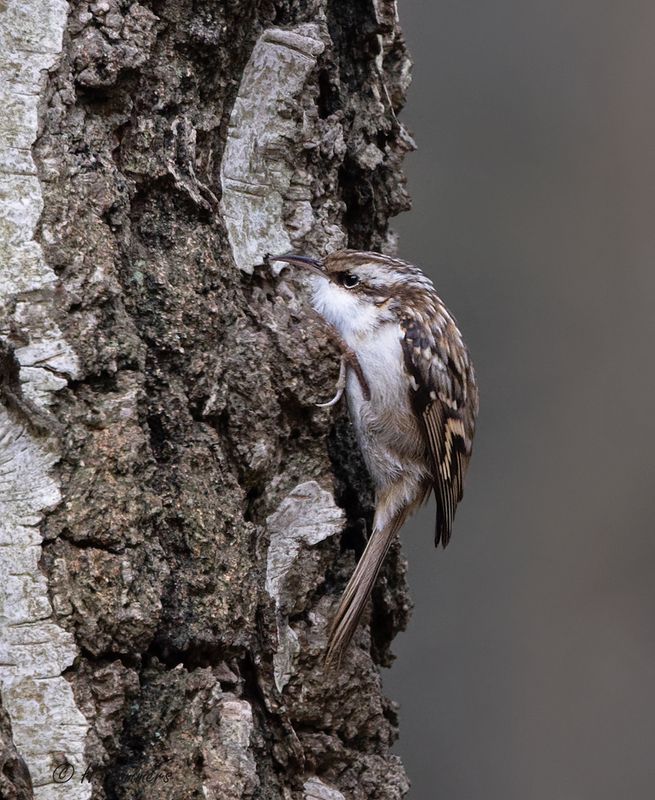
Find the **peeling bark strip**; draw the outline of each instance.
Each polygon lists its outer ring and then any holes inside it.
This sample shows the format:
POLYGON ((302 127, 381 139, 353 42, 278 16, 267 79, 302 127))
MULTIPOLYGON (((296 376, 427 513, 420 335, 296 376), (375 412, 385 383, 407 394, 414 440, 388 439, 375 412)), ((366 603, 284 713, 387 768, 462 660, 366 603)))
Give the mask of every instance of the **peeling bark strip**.
POLYGON ((395 118, 404 98, 409 66, 391 0, 264 3, 172 0, 0 1, 0 96, 5 112, 0 120, 0 491, 3 616, 0 634, 4 712, 0 714, 0 796, 32 798, 267 800, 400 800, 408 788, 402 765, 390 751, 396 734, 396 710, 382 694, 377 664, 388 663, 390 640, 408 617, 403 564, 396 549, 386 565, 371 607, 371 627, 361 629, 338 677, 322 671, 327 623, 364 541, 371 491, 343 409, 326 412, 312 406, 333 387, 339 362, 291 284, 274 287, 252 268, 266 251, 294 248, 319 253, 342 246, 392 248, 388 219, 408 206, 399 164, 412 141, 395 118), (53 768, 65 760, 75 767, 75 781, 53 785, 53 768))
MULTIPOLYGON (((65 753, 69 762, 81 773, 83 769, 85 739, 89 725, 76 706, 70 685, 60 674, 72 664, 77 652, 73 637, 55 623, 44 577, 38 567, 41 550, 41 538, 38 527, 43 509, 54 506, 60 499, 57 485, 49 476, 52 460, 30 438, 25 430, 0 410, 0 485, 2 489, 0 512, 2 527, 0 542, 0 611, 0 660, 2 672, 2 701, 10 716, 15 746, 29 769, 37 798, 64 797, 64 789, 53 785, 53 771, 58 763, 55 756, 57 752, 65 753)), ((76 785, 68 796, 83 798, 90 796, 90 787, 76 785)))
POLYGON ((266 577, 266 590, 276 604, 278 645, 273 660, 275 685, 281 693, 295 671, 294 663, 300 649, 297 636, 289 624, 285 609, 290 609, 297 603, 302 587, 305 593, 314 586, 314 579, 304 588, 296 575, 296 581, 289 579, 303 549, 314 546, 341 531, 345 521, 343 511, 337 507, 331 494, 313 481, 297 486, 282 503, 275 513, 267 518, 266 522, 270 537, 266 577))
MULTIPOLYGON (((65 753, 69 762, 79 770, 83 765, 88 723, 76 704, 70 684, 61 675, 72 663, 78 651, 72 634, 62 629, 53 615, 45 577, 39 569, 42 539, 39 529, 43 511, 60 502, 59 484, 51 474, 55 456, 32 436, 27 419, 20 419, 21 399, 37 414, 51 403, 51 396, 77 374, 77 358, 57 327, 53 293, 56 276, 44 261, 41 247, 33 238, 42 207, 41 187, 30 149, 38 133, 37 109, 42 86, 41 71, 53 66, 61 50, 68 6, 58 1, 26 0, 0 5, 0 106, 3 110, 0 128, 0 338, 18 368, 19 385, 4 388, 14 394, 13 414, 0 407, 0 670, 3 704, 9 716, 15 748, 31 776, 35 798, 86 798, 91 796, 90 785, 58 786, 52 782, 58 753, 65 753)), ((5 774, 0 782, 3 797, 29 788, 5 774)))
POLYGON ((221 166, 222 208, 235 262, 243 270, 250 273, 264 254, 288 252, 292 245, 291 236, 298 239, 310 232, 316 223, 311 204, 311 175, 298 167, 297 157, 304 148, 316 147, 317 143, 312 141, 317 114, 311 99, 303 105, 301 95, 307 79, 325 46, 320 38, 318 24, 304 24, 292 30, 269 29, 260 36, 245 70, 231 115, 224 155, 221 166), (285 212, 290 221, 291 232, 284 224, 285 212), (297 109, 292 108, 295 101, 299 103, 297 109))

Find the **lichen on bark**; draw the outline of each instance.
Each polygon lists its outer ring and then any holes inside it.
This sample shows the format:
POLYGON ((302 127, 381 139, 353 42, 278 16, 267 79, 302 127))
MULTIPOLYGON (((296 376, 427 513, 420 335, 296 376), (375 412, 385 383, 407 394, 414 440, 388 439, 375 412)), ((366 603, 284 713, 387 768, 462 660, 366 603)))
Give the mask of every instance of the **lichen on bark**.
MULTIPOLYGON (((45 421, 57 459, 46 467, 59 492, 38 531, 43 550, 39 568, 56 625, 74 645, 75 658, 59 670, 84 723, 85 788, 95 798, 328 798, 401 798, 408 786, 392 746, 396 731, 395 708, 382 694, 377 664, 388 663, 390 639, 407 618, 403 560, 394 549, 372 603, 371 628, 364 626, 338 675, 322 670, 327 622, 364 541, 372 496, 343 408, 329 413, 312 405, 330 394, 339 364, 319 325, 307 316, 301 290, 254 268, 256 257, 277 244, 319 253, 340 245, 391 249, 388 218, 408 206, 399 163, 412 141, 396 118, 407 85, 408 63, 393 3, 332 0, 261 2, 75 0, 69 4, 62 50, 41 88, 38 138, 32 147, 44 206, 34 236, 54 279, 47 318, 75 358, 75 370, 56 370, 45 421)), ((37 297, 23 294, 10 311, 29 332, 37 297)), ((12 353, 26 346, 13 325, 1 331, 12 353)), ((28 392, 21 407, 28 418, 44 399, 28 392)))

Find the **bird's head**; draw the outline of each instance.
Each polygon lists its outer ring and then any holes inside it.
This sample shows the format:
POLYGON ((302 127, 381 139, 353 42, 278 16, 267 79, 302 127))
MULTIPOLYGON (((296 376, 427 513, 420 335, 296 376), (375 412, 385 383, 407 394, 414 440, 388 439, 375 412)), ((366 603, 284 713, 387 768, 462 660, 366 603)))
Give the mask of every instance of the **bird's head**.
POLYGON ((305 270, 313 279, 312 306, 345 336, 364 334, 386 322, 399 321, 404 314, 406 309, 431 300, 434 295, 434 288, 431 282, 418 268, 399 259, 377 253, 349 250, 340 250, 323 259, 289 254, 269 258, 273 261, 282 261, 305 270))

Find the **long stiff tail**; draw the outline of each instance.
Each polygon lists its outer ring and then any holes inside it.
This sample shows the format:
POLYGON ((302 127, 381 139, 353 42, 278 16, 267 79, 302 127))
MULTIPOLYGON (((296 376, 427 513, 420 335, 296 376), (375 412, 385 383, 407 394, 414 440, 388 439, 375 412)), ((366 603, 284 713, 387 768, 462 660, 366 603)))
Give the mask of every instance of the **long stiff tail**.
POLYGON ((384 528, 374 528, 364 551, 343 593, 336 613, 331 624, 327 651, 325 660, 328 665, 338 664, 346 650, 355 632, 391 543, 405 516, 401 513, 384 528))

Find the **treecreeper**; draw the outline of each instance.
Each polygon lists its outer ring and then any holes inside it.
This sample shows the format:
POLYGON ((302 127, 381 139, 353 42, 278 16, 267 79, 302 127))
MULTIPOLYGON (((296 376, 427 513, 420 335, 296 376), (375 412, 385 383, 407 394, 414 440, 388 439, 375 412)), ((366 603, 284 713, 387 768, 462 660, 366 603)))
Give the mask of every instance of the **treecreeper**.
POLYGON ((462 497, 464 479, 471 453, 478 406, 478 391, 470 356, 456 323, 427 276, 419 268, 400 259, 372 252, 342 250, 323 258, 289 254, 266 257, 266 261, 279 261, 303 270, 312 282, 311 306, 322 317, 342 354, 336 394, 324 407, 338 403, 345 391, 356 438, 375 487, 375 509, 373 528, 364 551, 344 591, 330 627, 326 663, 338 664, 352 639, 394 536, 409 516, 426 501, 433 490, 436 498, 435 544, 445 547, 450 539, 456 507, 462 497))

